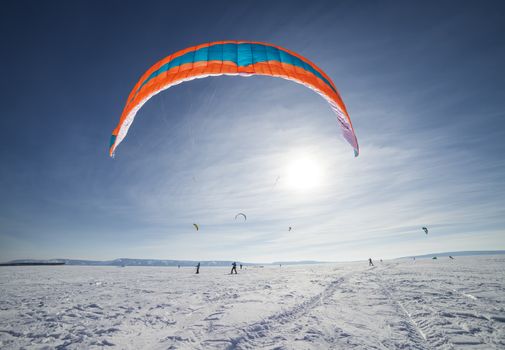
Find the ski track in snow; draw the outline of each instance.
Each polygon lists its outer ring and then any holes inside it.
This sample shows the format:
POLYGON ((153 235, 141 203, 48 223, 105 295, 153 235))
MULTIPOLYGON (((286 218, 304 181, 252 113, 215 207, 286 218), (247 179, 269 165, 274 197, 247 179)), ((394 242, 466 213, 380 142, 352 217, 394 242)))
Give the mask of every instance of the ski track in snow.
MULTIPOLYGON (((437 349, 453 349, 457 348, 480 349, 496 349, 505 348, 504 327, 499 315, 503 315, 505 310, 503 306, 504 286, 496 282, 505 274, 494 269, 498 266, 491 264, 489 269, 482 265, 474 267, 476 273, 469 277, 470 268, 458 270, 448 269, 449 263, 438 270, 426 269, 426 265, 413 268, 417 273, 413 281, 410 275, 407 279, 399 274, 384 274, 391 298, 395 300, 416 326, 427 342, 430 348, 437 349), (462 281, 466 284, 457 288, 450 287, 462 281), (464 291, 469 288, 476 290, 472 295, 464 291), (475 293, 482 293, 482 298, 475 297, 475 293)), ((492 263, 500 261, 491 259, 492 263)), ((469 262, 469 257, 464 260, 469 262)))
POLYGON ((369 269, 366 262, 282 267, 248 268, 229 276, 229 268, 202 268, 199 276, 190 268, 137 267, 84 267, 80 266, 34 267, 0 267, 0 349, 140 349, 363 349, 505 349, 505 257, 493 257, 460 257, 456 259, 384 261, 369 269))

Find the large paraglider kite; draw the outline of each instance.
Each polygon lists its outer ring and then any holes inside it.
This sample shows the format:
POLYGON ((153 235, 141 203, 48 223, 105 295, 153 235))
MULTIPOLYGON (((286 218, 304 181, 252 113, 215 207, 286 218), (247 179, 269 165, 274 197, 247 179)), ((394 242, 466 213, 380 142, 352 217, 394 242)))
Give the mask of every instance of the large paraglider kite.
POLYGON ((427 227, 422 227, 422 228, 426 235, 427 234, 428 234, 429 231, 428 231, 427 227))
POLYGON ((118 124, 112 133, 109 151, 110 156, 114 156, 117 147, 124 139, 139 109, 152 97, 160 92, 180 83, 198 78, 223 75, 238 75, 242 76, 263 75, 287 79, 304 85, 321 95, 330 105, 336 116, 344 137, 354 149, 356 157, 359 153, 359 147, 349 115, 343 102, 333 82, 325 72, 305 57, 281 47, 272 44, 244 41, 219 41, 191 47, 177 52, 159 61, 144 73, 131 92, 127 100, 118 124))

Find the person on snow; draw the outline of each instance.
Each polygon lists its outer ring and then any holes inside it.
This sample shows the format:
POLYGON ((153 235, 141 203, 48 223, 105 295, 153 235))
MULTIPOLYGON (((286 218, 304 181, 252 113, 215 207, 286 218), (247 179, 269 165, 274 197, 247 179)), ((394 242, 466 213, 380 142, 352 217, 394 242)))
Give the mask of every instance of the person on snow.
POLYGON ((236 275, 237 274, 236 263, 237 262, 233 262, 232 267, 230 274, 233 274, 233 271, 236 275))
POLYGON ((242 266, 244 265, 240 264, 240 268, 242 271, 242 266))
POLYGON ((367 259, 369 260, 369 266, 374 266, 374 265, 371 258, 367 259))
POLYGON ((198 264, 196 266, 196 274, 199 274, 200 264, 200 262, 198 262, 198 264))

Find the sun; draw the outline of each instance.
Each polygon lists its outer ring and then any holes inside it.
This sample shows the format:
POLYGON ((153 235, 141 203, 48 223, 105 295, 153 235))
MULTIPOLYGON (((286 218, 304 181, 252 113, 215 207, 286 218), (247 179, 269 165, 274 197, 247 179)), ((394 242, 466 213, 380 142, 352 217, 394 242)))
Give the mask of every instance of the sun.
POLYGON ((286 172, 286 181, 285 183, 288 188, 299 191, 305 191, 312 190, 320 186, 322 181, 322 171, 320 163, 315 159, 306 155, 302 155, 289 163, 286 172))

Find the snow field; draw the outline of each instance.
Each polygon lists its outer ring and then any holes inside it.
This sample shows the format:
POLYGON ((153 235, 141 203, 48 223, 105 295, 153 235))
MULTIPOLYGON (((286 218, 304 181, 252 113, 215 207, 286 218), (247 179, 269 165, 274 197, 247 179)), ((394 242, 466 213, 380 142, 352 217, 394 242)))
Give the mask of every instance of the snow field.
POLYGON ((192 268, 150 267, 103 267, 69 266, 8 267, 0 268, 0 349, 91 349, 95 348, 144 349, 505 349, 505 257, 459 257, 454 260, 443 258, 436 260, 400 260, 377 262, 375 267, 368 267, 366 262, 281 267, 269 266, 264 268, 248 267, 235 275, 229 275, 230 268, 201 268, 201 275, 195 275, 192 268))

